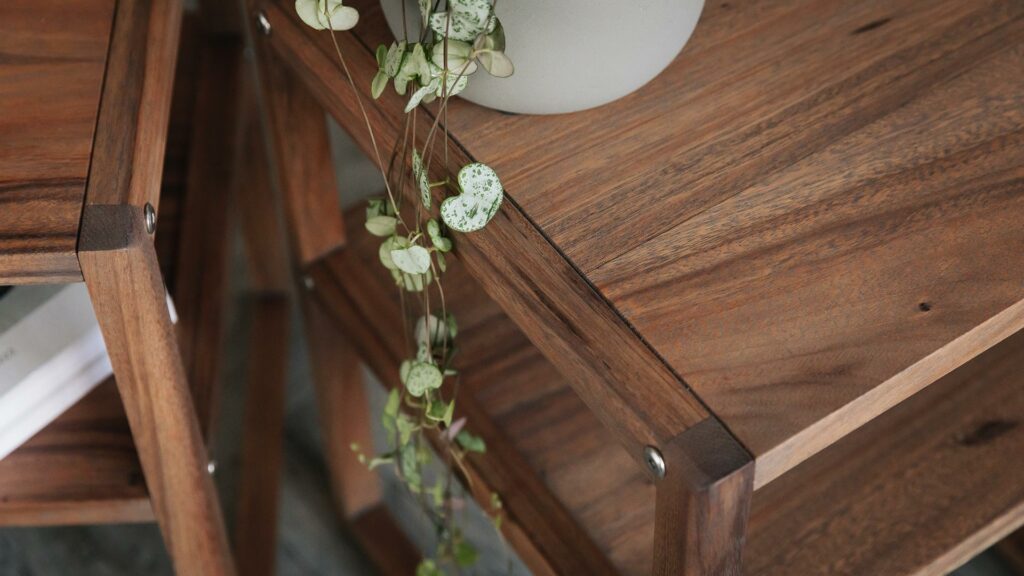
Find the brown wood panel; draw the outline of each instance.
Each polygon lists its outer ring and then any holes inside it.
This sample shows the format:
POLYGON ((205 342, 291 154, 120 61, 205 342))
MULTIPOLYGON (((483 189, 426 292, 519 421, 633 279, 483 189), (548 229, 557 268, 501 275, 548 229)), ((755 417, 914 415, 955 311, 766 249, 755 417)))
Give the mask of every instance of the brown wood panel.
MULTIPOLYGON (((648 374, 640 386, 618 371, 614 358, 649 371, 663 358, 758 459, 755 483, 759 487, 1024 326, 1024 205, 1021 158, 1024 128, 1024 4, 1002 0, 941 2, 805 0, 797 3, 709 2, 692 41, 675 62, 643 91, 596 110, 560 116, 508 116, 459 101, 451 114, 457 161, 472 157, 492 164, 502 176, 510 202, 485 232, 458 237, 460 253, 482 285, 566 375, 599 365, 613 390, 656 390, 626 404, 664 410, 671 393, 648 374), (567 319, 590 338, 583 346, 560 348, 572 336, 554 337, 567 319), (553 271, 582 272, 586 290, 575 290, 553 271), (628 328, 617 335, 600 329, 609 314, 628 328), (638 337, 654 350, 623 355, 638 337), (576 363, 568 360, 590 346, 596 351, 576 363)), ((279 23, 270 39, 357 140, 363 130, 342 102, 347 87, 329 73, 330 40, 323 34, 286 27, 292 16, 266 9, 279 23)), ((591 407, 625 438, 636 434, 615 400, 577 384, 591 407)), ((357 38, 369 49, 388 37, 374 3, 365 1, 357 38)), ((339 37, 359 86, 367 85, 373 59, 345 34, 339 37)), ((386 94, 379 132, 393 131, 400 114, 386 94)), ((676 417, 693 426, 681 406, 676 417)))
POLYGON ((227 276, 229 241, 232 221, 232 196, 238 185, 242 137, 240 104, 242 64, 242 45, 240 40, 228 38, 207 38, 202 43, 188 167, 187 187, 181 220, 183 224, 174 294, 179 316, 180 349, 206 444, 212 446, 211 433, 219 405, 220 359, 223 353, 223 332, 224 312, 227 305, 227 276))
POLYGON ((9 0, 0 4, 0 200, 0 284, 81 281, 75 250, 115 4, 115 0, 87 0, 70 5, 62 0, 9 0))
POLYGON ((238 507, 234 538, 239 574, 250 576, 273 576, 276 566, 279 493, 282 477, 284 420, 289 331, 289 302, 285 295, 255 295, 248 309, 253 319, 249 337, 247 385, 244 413, 242 459, 238 496, 238 507))
POLYGON ((1017 457, 1024 452, 1024 374, 1020 363, 1024 355, 1024 332, 1020 332, 792 471, 755 494, 745 561, 746 574, 812 575, 915 574, 946 574, 1024 523, 1024 466, 1017 457))
POLYGON ((86 205, 131 205, 141 207, 148 202, 158 209, 160 183, 166 140, 182 13, 181 0, 151 0, 119 3, 112 32, 110 50, 96 130, 86 205))
POLYGON ((129 206, 91 206, 85 212, 79 260, 110 357, 155 512, 177 571, 190 574, 234 574, 234 569, 215 489, 207 470, 207 456, 167 308, 164 288, 151 238, 144 232, 143 210, 129 206), (119 248, 111 240, 128 241, 119 248))
MULTIPOLYGON (((630 327, 543 235, 514 201, 504 203, 498 215, 485 230, 458 238, 458 256, 529 337, 571 380, 583 399, 614 432, 636 462, 642 462, 642 446, 669 441, 684 430, 708 418, 707 411, 650 348, 640 341, 630 327)), ((320 102, 372 157, 372 151, 365 125, 340 67, 329 35, 317 33, 298 21, 291 4, 253 0, 250 13, 263 10, 273 27, 266 41, 320 102)), ((344 33, 337 36, 342 51, 349 54, 349 65, 357 87, 368 102, 368 89, 377 67, 368 46, 384 40, 386 33, 379 8, 371 3, 361 3, 363 38, 344 33)), ((377 133, 377 143, 385 152, 397 135, 404 99, 387 92, 367 111, 377 133)), ((450 149, 453 165, 469 161, 464 150, 456 145, 450 149)), ((429 114, 419 114, 420 135, 429 129, 429 114)))
POLYGON ((305 266, 344 244, 345 233, 336 186, 334 169, 331 158, 325 112, 311 95, 303 89, 292 73, 282 66, 276 57, 258 45, 259 79, 267 120, 267 132, 270 136, 277 184, 282 196, 289 234, 298 266, 305 266))
POLYGON ((152 521, 154 517, 132 437, 115 383, 110 379, 98 387, 25 444, 0 461, 0 525, 91 524, 95 523, 152 521))
MULTIPOLYGON (((1024 439, 1024 387, 1019 366, 1024 353, 1024 333, 1018 333, 755 493, 744 559, 747 573, 813 574, 933 574, 952 569, 1024 521, 1024 471, 1013 459, 1024 439)), ((449 268, 449 283, 462 337, 460 405, 490 447, 488 456, 473 462, 486 486, 505 494, 511 520, 523 528, 526 540, 543 540, 540 521, 551 523, 560 506, 621 574, 651 574, 654 542, 655 484, 635 465, 554 368, 470 279, 465 268, 457 261, 449 268), (516 492, 531 492, 551 493, 558 504, 536 517, 520 510, 516 492)), ((375 238, 355 233, 347 250, 331 258, 332 271, 314 270, 317 297, 344 328, 365 361, 389 382, 405 346, 390 332, 382 334, 374 327, 401 321, 390 279, 377 267, 375 238), (342 282, 359 272, 361 282, 342 282), (373 310, 373 323, 360 310, 373 310)), ((586 548, 569 546, 562 561, 576 561, 586 548)))
MULTIPOLYGON (((759 486, 1024 326, 1024 227, 1024 74, 1024 5, 973 3, 942 3, 941 10, 958 13, 929 23, 903 50, 895 42, 877 62, 861 71, 849 70, 821 92, 798 91, 799 101, 773 118, 787 126, 790 144, 762 145, 755 164, 774 158, 777 163, 703 210, 593 272, 590 277, 757 456, 759 486), (781 162, 799 144, 804 153, 781 162)), ((923 23, 929 14, 924 8, 906 19, 923 23)))

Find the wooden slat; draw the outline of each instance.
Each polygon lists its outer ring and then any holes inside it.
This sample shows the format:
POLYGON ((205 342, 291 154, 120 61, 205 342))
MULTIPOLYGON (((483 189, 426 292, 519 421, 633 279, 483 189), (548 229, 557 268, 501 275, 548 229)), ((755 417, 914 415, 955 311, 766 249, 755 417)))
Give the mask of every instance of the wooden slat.
POLYGON ((239 573, 249 576, 273 576, 276 565, 279 495, 282 473, 285 397, 285 385, 287 377, 287 345, 289 337, 289 309, 287 297, 282 295, 256 295, 248 308, 253 319, 250 331, 246 400, 244 408, 242 459, 234 540, 239 573))
POLYGON ((112 522, 142 522, 154 519, 141 469, 119 395, 111 378, 101 385, 22 446, 0 461, 0 525, 90 524, 112 522))
POLYGON ((55 283, 81 280, 75 248, 114 11, 115 0, 87 0, 70 5, 62 0, 9 0, 0 4, 0 122, 0 285, 35 282, 55 283))
POLYGON ((160 183, 182 15, 180 0, 153 0, 119 4, 113 27, 111 45, 96 131, 92 162, 90 169, 85 213, 90 205, 129 205, 141 207, 148 202, 158 209, 160 183))
POLYGON ((1024 523, 1024 467, 1016 456, 1024 452, 1024 374, 1020 363, 1024 355, 1024 332, 1020 332, 794 470, 755 494, 745 561, 748 574, 862 575, 867 574, 946 574, 1024 523))
POLYGON ((202 431, 208 445, 212 445, 211 432, 219 404, 220 359, 223 353, 223 325, 227 294, 227 275, 232 196, 238 184, 241 149, 240 97, 242 66, 242 45, 240 40, 207 38, 202 42, 196 100, 193 119, 183 223, 175 289, 175 304, 178 310, 181 351, 202 431))
MULTIPOLYGON (((708 412, 649 347, 639 340, 629 326, 543 235, 514 201, 508 201, 485 230, 457 238, 457 253, 492 298, 497 301, 550 360, 569 376, 583 399, 612 431, 640 466, 644 445, 660 445, 709 417, 708 412)), ((266 41, 320 102, 373 158, 365 125, 338 62, 329 34, 317 34, 299 21, 291 4, 252 0, 252 12, 263 10, 274 28, 266 41)), ((404 99, 388 91, 367 110, 383 155, 399 133, 398 119, 403 117, 404 99)), ((368 91, 376 66, 369 48, 353 35, 341 34, 337 38, 343 52, 349 55, 349 68, 364 100, 370 102, 368 91)), ((360 7, 364 30, 372 38, 370 46, 384 39, 383 21, 378 6, 366 2, 360 7)), ((456 146, 449 150, 454 166, 470 161, 463 149, 456 146)), ((419 114, 419 134, 427 134, 431 120, 427 114, 419 114)))

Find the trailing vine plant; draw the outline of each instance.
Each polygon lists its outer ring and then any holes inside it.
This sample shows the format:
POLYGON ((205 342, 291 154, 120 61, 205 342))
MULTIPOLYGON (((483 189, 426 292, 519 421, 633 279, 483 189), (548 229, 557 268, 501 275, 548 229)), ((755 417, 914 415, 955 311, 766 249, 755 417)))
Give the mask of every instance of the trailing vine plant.
MULTIPOLYGON (((453 421, 459 376, 452 363, 457 350, 458 326, 445 298, 442 279, 446 269, 445 255, 454 249, 451 232, 470 233, 484 228, 497 212, 505 194, 496 172, 478 161, 461 167, 452 181, 447 124, 449 100, 465 89, 472 75, 482 68, 497 78, 512 75, 514 66, 504 53, 505 36, 491 0, 418 0, 421 37, 409 39, 405 5, 402 1, 404 38, 375 50, 378 69, 369 89, 375 100, 390 86, 400 95, 408 97, 404 129, 386 163, 334 32, 352 29, 359 21, 358 11, 339 0, 296 0, 296 11, 303 22, 315 29, 329 31, 339 62, 348 79, 369 132, 374 159, 384 181, 386 196, 368 201, 365 228, 380 239, 379 259, 394 279, 402 305, 408 355, 398 370, 403 387, 391 390, 381 417, 388 444, 384 452, 368 459, 358 446, 351 447, 370 468, 391 465, 433 524, 438 539, 434 556, 420 562, 415 576, 432 576, 469 569, 479 556, 455 521, 463 501, 453 474, 458 469, 467 482, 472 482, 464 464, 468 453, 487 451, 483 440, 466 429, 465 418, 453 421), (422 141, 416 137, 417 116, 421 108, 433 103, 432 123, 422 141), (431 474, 428 465, 433 459, 427 436, 431 435, 445 465, 444 471, 431 474), (402 191, 410 189, 417 201, 413 207, 403 205, 402 191), (435 192, 440 191, 441 203, 433 204, 435 192), (443 174, 440 180, 431 180, 431 174, 443 174)), ((489 506, 496 528, 501 528, 501 501, 494 493, 489 506)))

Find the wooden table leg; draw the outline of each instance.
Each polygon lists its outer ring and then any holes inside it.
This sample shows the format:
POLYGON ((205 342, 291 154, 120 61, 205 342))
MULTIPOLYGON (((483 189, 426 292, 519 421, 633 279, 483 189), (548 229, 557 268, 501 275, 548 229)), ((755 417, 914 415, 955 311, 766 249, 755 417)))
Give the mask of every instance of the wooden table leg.
POLYGON ((151 238, 146 233, 142 208, 130 206, 89 205, 83 215, 83 227, 79 250, 80 265, 110 356, 156 515, 178 574, 218 576, 235 573, 219 504, 207 467, 207 456, 167 307, 165 289, 151 238))
POLYGON ((666 445, 662 454, 666 473, 657 483, 656 498, 654 557, 654 574, 661 576, 739 576, 741 555, 752 493, 754 465, 750 456, 715 418, 710 418, 685 432, 666 445))
POLYGON ((328 315, 323 312, 310 296, 303 296, 304 317, 325 446, 325 453, 337 506, 364 550, 384 576, 406 576, 414 573, 419 559, 418 554, 388 511, 384 502, 378 475, 359 462, 350 445, 356 444, 369 455, 374 451, 369 407, 362 377, 362 367, 357 356, 328 315))

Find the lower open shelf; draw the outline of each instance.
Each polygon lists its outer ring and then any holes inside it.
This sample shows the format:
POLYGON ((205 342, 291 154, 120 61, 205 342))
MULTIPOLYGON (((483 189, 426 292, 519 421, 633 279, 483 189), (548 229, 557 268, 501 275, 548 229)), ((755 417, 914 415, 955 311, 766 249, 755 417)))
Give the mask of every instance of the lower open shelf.
MULTIPOLYGON (((1024 333, 1018 333, 755 493, 744 557, 744 573, 753 575, 940 574, 952 569, 1024 523, 1024 345, 1024 333)), ((654 519, 654 487, 552 367, 452 258, 444 289, 460 326, 460 409, 489 445, 488 453, 472 459, 474 473, 503 498, 508 516, 506 535, 535 573, 650 574, 654 519)), ((406 353, 400 331, 379 329, 402 324, 397 292, 378 260, 378 239, 356 231, 345 250, 333 255, 312 271, 319 301, 344 329, 367 363, 390 386, 398 385, 397 366, 406 353)), ((349 230, 362 230, 360 209, 348 217, 349 230)))

